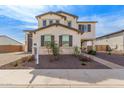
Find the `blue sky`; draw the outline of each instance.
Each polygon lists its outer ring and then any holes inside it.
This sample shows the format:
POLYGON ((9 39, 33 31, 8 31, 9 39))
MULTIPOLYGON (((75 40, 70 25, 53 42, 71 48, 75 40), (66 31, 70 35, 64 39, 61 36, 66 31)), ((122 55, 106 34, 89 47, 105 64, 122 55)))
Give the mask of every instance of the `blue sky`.
POLYGON ((7 35, 21 42, 24 42, 24 34, 23 30, 32 29, 38 28, 37 27, 37 21, 35 18, 36 15, 49 11, 56 11, 60 10, 68 12, 76 15, 80 17, 79 18, 78 20, 87 21, 98 21, 97 25, 96 26, 96 36, 101 36, 110 33, 118 31, 123 29, 124 27, 124 6, 104 5, 85 5, 63 6, 27 6, 23 6, 1 5, 0 8, 0 35, 7 35))

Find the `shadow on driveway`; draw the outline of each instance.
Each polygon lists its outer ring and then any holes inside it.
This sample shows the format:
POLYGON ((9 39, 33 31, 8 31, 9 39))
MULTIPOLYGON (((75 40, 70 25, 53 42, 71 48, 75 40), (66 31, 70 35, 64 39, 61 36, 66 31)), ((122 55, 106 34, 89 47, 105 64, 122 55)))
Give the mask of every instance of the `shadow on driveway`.
MULTIPOLYGON (((29 83, 32 83, 34 80, 35 82, 35 80, 37 76, 46 77, 51 77, 49 78, 53 79, 51 78, 56 79, 54 78, 58 79, 62 79, 71 81, 83 83, 99 83, 103 81, 105 82, 106 81, 112 79, 116 80, 124 80, 124 70, 122 69, 98 69, 100 70, 96 69, 89 70, 87 69, 65 69, 67 70, 61 69, 36 69, 38 70, 33 70, 29 73, 33 75, 33 76, 29 83)), ((116 81, 116 82, 111 81, 111 82, 106 83, 109 84, 107 83, 112 84, 114 84, 112 83, 116 84, 120 83, 116 81)), ((124 81, 123 82, 121 81, 121 85, 122 83, 124 86, 124 81)), ((40 80, 39 81, 40 83, 40 80)), ((54 84, 54 81, 53 82, 54 84)))

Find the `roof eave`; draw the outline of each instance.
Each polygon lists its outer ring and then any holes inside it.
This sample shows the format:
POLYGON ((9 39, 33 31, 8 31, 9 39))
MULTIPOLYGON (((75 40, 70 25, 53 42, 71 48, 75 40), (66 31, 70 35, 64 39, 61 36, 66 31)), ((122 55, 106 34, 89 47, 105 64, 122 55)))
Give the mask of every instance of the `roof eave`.
POLYGON ((62 24, 58 24, 54 23, 56 24, 49 25, 45 27, 43 27, 33 30, 22 30, 25 32, 32 32, 32 33, 40 30, 43 29, 56 25, 57 27, 59 25, 69 29, 75 30, 77 32, 83 34, 83 32, 82 32, 77 29, 68 27, 62 24))

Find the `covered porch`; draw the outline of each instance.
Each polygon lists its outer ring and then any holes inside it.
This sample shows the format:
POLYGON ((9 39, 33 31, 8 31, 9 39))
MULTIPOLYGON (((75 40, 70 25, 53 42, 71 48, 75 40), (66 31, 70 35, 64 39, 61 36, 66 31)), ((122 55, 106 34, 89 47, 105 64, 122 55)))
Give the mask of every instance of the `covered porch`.
POLYGON ((95 47, 94 40, 96 39, 81 39, 81 50, 85 52, 89 50, 95 49, 95 47))

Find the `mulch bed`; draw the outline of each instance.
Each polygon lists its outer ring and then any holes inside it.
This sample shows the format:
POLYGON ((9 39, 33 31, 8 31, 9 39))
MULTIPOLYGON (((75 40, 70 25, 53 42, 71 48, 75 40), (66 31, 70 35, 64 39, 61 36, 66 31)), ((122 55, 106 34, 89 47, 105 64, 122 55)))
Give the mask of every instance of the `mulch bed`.
POLYGON ((97 53, 96 57, 98 57, 112 62, 116 64, 124 66, 124 56, 120 55, 114 55, 116 54, 109 55, 106 53, 97 53))
POLYGON ((110 68, 104 65, 99 63, 92 60, 89 62, 85 62, 86 65, 81 65, 81 62, 78 57, 76 57, 72 55, 61 55, 59 56, 59 60, 53 61, 50 60, 54 57, 53 56, 47 55, 40 55, 40 62, 37 66, 35 63, 35 61, 25 61, 27 60, 26 58, 24 62, 21 60, 22 61, 18 60, 15 62, 14 62, 1 66, 0 69, 33 69, 31 68, 40 69, 110 69, 110 68))

